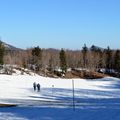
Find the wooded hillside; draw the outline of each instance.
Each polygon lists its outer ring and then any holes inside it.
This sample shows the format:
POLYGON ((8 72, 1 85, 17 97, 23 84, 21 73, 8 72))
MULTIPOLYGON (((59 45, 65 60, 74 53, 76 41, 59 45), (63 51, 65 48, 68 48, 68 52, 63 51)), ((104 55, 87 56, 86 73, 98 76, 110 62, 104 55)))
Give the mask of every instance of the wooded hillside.
POLYGON ((4 57, 2 52, 3 48, 1 45, 0 47, 1 63, 2 65, 4 60, 4 64, 17 65, 18 65, 21 67, 28 68, 33 70, 38 73, 43 72, 43 73, 48 71, 52 73, 53 72, 60 69, 63 73, 67 71, 68 69, 69 68, 74 69, 79 68, 88 70, 96 72, 95 71, 103 72, 101 70, 105 69, 108 73, 113 71, 114 69, 114 73, 120 73, 120 50, 113 50, 108 47, 105 49, 92 45, 91 48, 88 48, 85 43, 81 50, 76 50, 60 49, 62 50, 54 49, 45 49, 41 48, 38 46, 33 48, 29 48, 25 50, 5 50, 4 53, 4 57), (2 60, 2 55, 4 59, 2 60))

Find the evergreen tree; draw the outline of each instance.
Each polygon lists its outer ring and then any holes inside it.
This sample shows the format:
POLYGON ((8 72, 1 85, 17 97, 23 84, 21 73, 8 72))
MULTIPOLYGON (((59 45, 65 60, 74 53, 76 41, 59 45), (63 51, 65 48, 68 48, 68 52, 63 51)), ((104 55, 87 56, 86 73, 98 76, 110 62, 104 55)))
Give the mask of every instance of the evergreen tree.
POLYGON ((120 72, 120 50, 118 50, 115 52, 114 59, 114 68, 118 71, 120 72))
POLYGON ((111 69, 112 67, 112 52, 109 47, 109 45, 106 51, 106 67, 107 69, 111 69))
POLYGON ((91 50, 93 57, 93 62, 95 63, 93 63, 96 69, 97 68, 102 68, 103 66, 103 53, 101 49, 93 45, 91 46, 91 50))
POLYGON ((60 56, 60 66, 62 70, 62 72, 66 72, 67 70, 67 64, 65 51, 62 49, 61 50, 59 54, 60 54, 59 58, 60 56))
POLYGON ((41 47, 40 49, 38 45, 36 48, 35 46, 33 50, 32 51, 32 55, 34 56, 41 57, 41 50, 42 52, 41 47))
POLYGON ((82 49, 83 59, 83 65, 85 69, 87 65, 87 55, 88 49, 85 43, 82 49))
POLYGON ((102 52, 99 48, 98 54, 99 52, 99 59, 98 66, 99 68, 103 68, 104 67, 104 63, 103 60, 104 62, 103 55, 103 50, 102 52))
POLYGON ((4 47, 1 41, 0 42, 0 64, 4 64, 4 59, 3 61, 4 53, 4 47))
POLYGON ((35 46, 32 50, 33 62, 33 63, 35 66, 37 71, 39 71, 42 66, 42 61, 41 63, 42 59, 42 52, 41 47, 40 49, 38 45, 36 48, 35 46))

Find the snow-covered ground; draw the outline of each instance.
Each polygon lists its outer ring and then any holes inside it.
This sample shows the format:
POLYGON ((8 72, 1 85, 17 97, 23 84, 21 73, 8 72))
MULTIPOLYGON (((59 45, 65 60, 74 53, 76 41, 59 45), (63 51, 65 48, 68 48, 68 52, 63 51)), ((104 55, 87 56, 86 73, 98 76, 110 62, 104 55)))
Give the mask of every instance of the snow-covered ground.
MULTIPOLYGON (((114 104, 117 108, 117 110, 119 105, 120 107, 120 102, 118 102, 120 98, 120 88, 119 90, 120 79, 111 77, 108 77, 100 79, 96 79, 92 80, 92 79, 87 80, 83 79, 61 79, 44 77, 36 75, 0 75, 0 103, 18 104, 18 107, 12 108, 0 108, 0 120, 54 120, 77 120, 82 119, 86 116, 82 116, 81 112, 80 114, 79 112, 81 111, 90 113, 91 111, 91 115, 97 112, 92 112, 91 109, 95 108, 105 108, 104 110, 109 111, 105 109, 107 108, 108 109, 107 101, 109 105, 109 109, 114 104), (38 92, 33 90, 33 82, 40 83, 42 89, 38 92), (72 109, 73 101, 73 88, 72 84, 74 81, 75 104, 76 110, 74 113, 72 109), (43 113, 40 116, 39 112, 43 113), (117 103, 113 100, 116 100, 117 98, 117 103), (85 111, 87 107, 88 111, 85 111), (62 116, 59 115, 60 112, 62 116)), ((95 120, 93 119, 88 119, 91 120, 95 120)))
MULTIPOLYGON (((86 98, 84 97, 93 98, 107 98, 120 97, 120 95, 115 93, 118 93, 119 89, 115 88, 114 87, 115 83, 116 85, 120 80, 116 78, 109 78, 111 77, 100 79, 94 80, 76 79, 61 79, 49 78, 40 76, 20 75, 0 75, 0 102, 6 102, 8 99, 8 102, 10 102, 9 100, 16 99, 16 101, 20 99, 27 100, 56 100, 59 98, 64 97, 65 99, 63 100, 66 100, 66 98, 72 98, 72 81, 74 81, 75 94, 76 98, 86 98), (39 83, 41 86, 41 91, 39 92, 33 90, 33 84, 34 82, 39 83), (106 92, 106 96, 105 94, 106 92)), ((14 101, 15 104, 15 100, 14 101)))

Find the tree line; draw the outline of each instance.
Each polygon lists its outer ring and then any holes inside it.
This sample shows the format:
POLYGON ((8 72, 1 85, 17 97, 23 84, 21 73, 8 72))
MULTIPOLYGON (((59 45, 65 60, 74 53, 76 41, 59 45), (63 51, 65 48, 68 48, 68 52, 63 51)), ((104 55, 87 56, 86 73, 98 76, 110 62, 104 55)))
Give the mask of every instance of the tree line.
POLYGON ((35 72, 39 72, 44 71, 47 69, 48 71, 52 72, 56 69, 60 69, 59 68, 63 71, 61 72, 66 72, 68 68, 77 68, 88 69, 94 71, 98 70, 100 68, 109 69, 113 69, 117 72, 120 72, 120 51, 119 49, 115 50, 110 49, 110 47, 108 47, 105 49, 100 48, 93 45, 92 45, 89 49, 85 43, 81 50, 73 50, 63 49, 59 50, 55 49, 43 49, 38 46, 33 48, 29 48, 25 50, 5 50, 5 48, 2 44, 2 42, 0 42, 0 64, 7 64, 14 65, 18 65, 21 67, 28 68, 34 70, 35 72))

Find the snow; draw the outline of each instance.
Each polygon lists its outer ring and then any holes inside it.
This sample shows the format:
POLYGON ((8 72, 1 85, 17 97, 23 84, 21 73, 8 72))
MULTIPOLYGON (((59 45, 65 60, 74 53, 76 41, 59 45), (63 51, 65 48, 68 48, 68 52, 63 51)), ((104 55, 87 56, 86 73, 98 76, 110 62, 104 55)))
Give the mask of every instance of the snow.
POLYGON ((0 113, 0 120, 29 120, 21 117, 20 117, 13 115, 15 114, 9 113, 0 113))
POLYGON ((31 107, 25 107, 19 108, 21 107, 17 107, 13 108, 0 108, 0 120, 120 120, 119 108, 116 109, 112 108, 114 109, 108 108, 110 109, 104 108, 97 109, 95 108, 83 108, 77 109, 74 111, 70 108, 47 108, 31 107))
MULTIPOLYGON (((107 97, 105 98, 113 97, 114 94, 103 96, 102 95, 102 94, 96 95, 89 93, 91 94, 87 94, 92 90, 97 91, 104 91, 108 92, 117 91, 117 89, 114 89, 112 86, 120 79, 110 78, 111 77, 95 80, 76 79, 63 79, 59 78, 60 79, 55 78, 51 78, 39 76, 21 75, 0 75, 0 100, 2 102, 1 100, 12 99, 21 99, 40 100, 47 100, 54 90, 54 96, 61 97, 62 96, 72 97, 72 80, 74 81, 74 87, 76 91, 75 93, 76 97, 80 96, 79 97, 102 98, 107 97), (33 91, 33 82, 40 83, 41 87, 41 92, 37 92, 33 91), (84 91, 84 93, 82 92, 80 91, 84 91), (86 89, 86 94, 85 92, 86 89), (66 93, 67 91, 67 95, 66 93)), ((53 100, 52 98, 51 100, 53 100)))
POLYGON ((107 77, 100 79, 93 79, 95 80, 90 79, 86 80, 87 79, 70 79, 54 78, 44 77, 34 74, 34 73, 30 75, 26 74, 22 75, 17 70, 15 75, 5 75, 1 74, 0 77, 0 103, 18 104, 18 107, 8 108, 0 108, 0 120, 69 120, 77 120, 77 118, 81 120, 87 119, 92 120, 101 120, 101 119, 97 117, 100 115, 103 117, 102 120, 107 120, 107 119, 112 120, 113 116, 115 120, 119 120, 120 118, 119 112, 120 104, 120 91, 119 87, 120 79, 111 77, 107 77), (33 82, 40 83, 41 87, 41 91, 40 92, 36 91, 33 90, 33 82), (72 108, 73 102, 72 82, 74 82, 75 98, 75 110, 74 112, 72 108))

